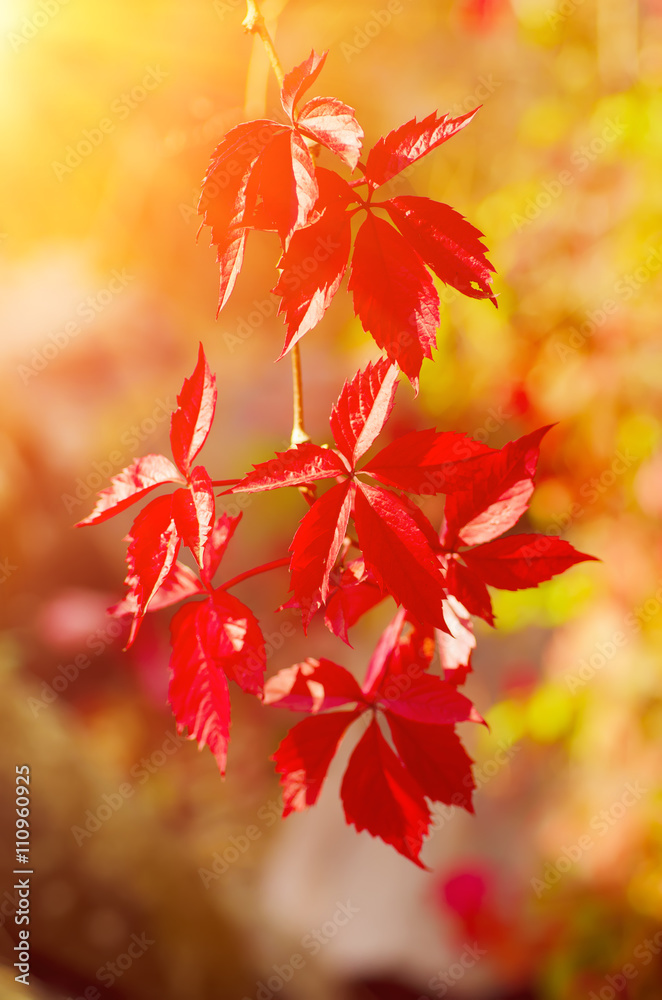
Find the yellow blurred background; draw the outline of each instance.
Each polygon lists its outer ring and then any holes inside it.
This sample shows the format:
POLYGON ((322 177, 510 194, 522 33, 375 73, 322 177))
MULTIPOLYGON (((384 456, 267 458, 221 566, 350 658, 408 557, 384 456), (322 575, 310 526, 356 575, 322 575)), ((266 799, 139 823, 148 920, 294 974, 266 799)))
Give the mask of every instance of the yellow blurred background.
MULTIPOLYGON (((286 69, 327 47, 331 51, 316 90, 354 106, 369 143, 413 116, 483 107, 471 126, 415 167, 399 188, 450 203, 484 232, 497 273, 498 311, 441 286, 443 312, 435 364, 424 364, 418 401, 401 385, 392 429, 429 426, 462 430, 498 446, 542 424, 558 423, 545 441, 527 529, 562 535, 603 561, 581 565, 537 590, 495 595, 499 629, 481 628, 469 693, 491 724, 490 733, 463 733, 478 766, 475 818, 440 809, 423 856, 434 872, 424 874, 382 843, 345 826, 338 794, 340 759, 315 810, 280 821, 278 784, 268 759, 292 720, 234 691, 229 777, 222 782, 210 754, 178 739, 167 704, 168 612, 152 615, 130 653, 105 609, 121 594, 127 514, 95 529, 73 529, 108 478, 139 454, 168 451, 169 412, 202 342, 220 383, 216 423, 203 457, 214 478, 238 476, 288 442, 291 415, 289 362, 274 363, 285 335, 275 296, 276 237, 255 235, 238 287, 216 322, 217 266, 194 209, 210 152, 233 124, 277 109, 277 92, 261 48, 241 30, 241 0, 1 0, 0 13, 0 605, 2 860, 2 998, 23 997, 27 988, 15 982, 14 767, 31 766, 31 995, 40 998, 199 1000, 401 1000, 450 995, 478 1000, 662 998, 662 796, 661 532, 662 6, 658 0, 276 0, 263 6, 286 69)), ((302 342, 307 428, 316 441, 328 440, 328 413, 344 379, 376 353, 342 290, 323 323, 302 342)), ((296 496, 255 498, 228 555, 228 575, 283 554, 301 512, 296 496)), ((274 653, 273 669, 310 654, 331 656, 360 675, 388 608, 368 615, 351 651, 320 629, 274 653)), ((282 576, 236 591, 260 614, 267 636, 277 636, 286 582, 282 576)))

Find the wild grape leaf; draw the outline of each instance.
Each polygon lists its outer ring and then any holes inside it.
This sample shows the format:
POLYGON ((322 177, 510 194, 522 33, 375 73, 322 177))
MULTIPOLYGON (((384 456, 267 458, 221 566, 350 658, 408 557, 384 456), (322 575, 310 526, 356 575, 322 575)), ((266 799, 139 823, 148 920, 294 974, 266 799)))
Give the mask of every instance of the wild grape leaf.
POLYGON ((373 187, 378 187, 407 167, 449 139, 471 121, 479 109, 478 107, 472 111, 453 119, 447 114, 439 116, 435 111, 418 123, 415 118, 379 139, 368 155, 365 174, 368 181, 373 187))
POLYGON ((432 674, 421 673, 417 676, 409 675, 407 686, 400 690, 394 689, 392 696, 388 698, 382 690, 377 695, 377 702, 389 716, 393 713, 418 723, 449 725, 465 721, 482 722, 484 721, 468 698, 458 692, 453 685, 432 674))
POLYGON ((234 596, 219 588, 213 591, 209 599, 199 603, 195 626, 200 643, 208 660, 220 668, 246 692, 259 695, 263 689, 263 678, 266 662, 264 640, 257 620, 250 610, 234 596))
POLYGON ((211 479, 203 466, 196 466, 190 474, 189 489, 178 489, 173 495, 173 515, 177 529, 185 545, 190 548, 199 566, 203 565, 205 545, 211 533, 215 515, 215 501, 211 479))
POLYGON ((398 368, 382 357, 376 364, 368 363, 367 367, 345 383, 338 399, 332 410, 330 425, 336 445, 353 467, 370 447, 382 429, 391 413, 398 384, 398 368))
POLYGON ((480 299, 489 297, 496 307, 497 302, 490 286, 494 268, 485 256, 486 249, 480 241, 483 234, 449 206, 424 197, 400 196, 387 201, 384 206, 403 236, 440 279, 469 297, 480 299))
POLYGON ((313 49, 307 59, 285 75, 284 81, 281 90, 281 102, 284 110, 288 117, 293 121, 294 108, 303 95, 312 85, 319 75, 325 63, 328 52, 327 50, 318 56, 313 49))
POLYGON ((216 315, 216 319, 227 302, 239 276, 243 263, 245 250, 247 230, 243 228, 232 227, 228 229, 227 234, 217 246, 217 261, 219 265, 220 276, 219 281, 219 295, 216 315))
POLYGON ((546 426, 505 445, 501 450, 486 450, 472 482, 462 491, 448 498, 444 511, 445 523, 442 539, 446 548, 452 551, 458 544, 473 545, 486 542, 509 530, 526 510, 534 488, 533 481, 539 456, 540 442, 550 428, 546 426))
POLYGON ((100 491, 95 507, 90 515, 79 522, 77 526, 91 525, 109 519, 139 500, 156 487, 169 483, 183 483, 184 479, 178 470, 164 455, 150 454, 137 459, 111 479, 111 485, 100 491))
POLYGON ((238 483, 226 492, 230 493, 245 492, 257 492, 289 486, 299 486, 319 480, 347 474, 348 469, 334 452, 308 441, 299 444, 283 453, 276 453, 276 458, 258 464, 238 483))
POLYGON ((476 640, 470 614, 457 598, 450 593, 444 607, 444 616, 449 632, 435 631, 436 645, 444 678, 456 686, 463 684, 471 669, 471 657, 476 645, 476 640))
POLYGON ((451 557, 448 562, 446 573, 446 586, 449 595, 453 596, 466 608, 469 613, 480 617, 490 625, 494 625, 494 618, 490 596, 485 583, 479 575, 456 559, 451 557))
POLYGON ((428 870, 419 857, 423 839, 429 828, 430 813, 422 791, 381 734, 377 723, 373 718, 351 757, 341 787, 341 797, 347 823, 355 826, 358 831, 366 830, 374 836, 378 836, 423 869, 428 870))
MULTIPOLYGON (((204 592, 204 588, 193 572, 185 565, 176 561, 149 603, 148 611, 154 611, 168 607, 184 599, 204 592)), ((108 609, 108 613, 116 617, 121 617, 128 614, 135 615, 139 610, 139 579, 133 575, 125 581, 129 588, 128 592, 122 600, 108 609)))
POLYGON ((451 726, 441 725, 426 725, 390 714, 388 720, 396 751, 408 772, 423 790, 428 799, 452 805, 459 805, 473 813, 472 794, 475 784, 471 770, 472 761, 451 726))
POLYGON ((174 565, 180 545, 180 539, 173 515, 173 502, 171 496, 164 496, 151 501, 137 516, 128 535, 127 563, 128 567, 127 583, 135 579, 137 608, 132 624, 126 649, 133 643, 141 620, 148 606, 174 565))
POLYGON ((446 595, 440 564, 427 539, 403 502, 393 493, 360 483, 356 492, 354 518, 366 564, 397 601, 413 612, 420 619, 443 629, 447 628, 443 617, 443 601, 446 595))
POLYGON ((201 642, 196 625, 197 621, 199 602, 186 604, 178 610, 171 622, 171 634, 172 652, 170 663, 171 676, 169 686, 168 699, 176 719, 177 729, 180 734, 187 728, 190 739, 196 739, 199 748, 208 745, 217 762, 221 775, 225 775, 230 725, 230 701, 227 680, 223 671, 209 657, 201 642))
POLYGON ((477 575, 487 584, 501 589, 516 590, 534 587, 582 561, 595 561, 596 557, 578 551, 568 542, 557 537, 532 534, 521 534, 500 538, 462 552, 462 557, 470 571, 477 575))
POLYGON ((357 166, 361 151, 363 135, 363 130, 356 119, 354 109, 334 98, 322 97, 307 102, 297 116, 297 126, 303 132, 328 148, 346 162, 352 170, 357 166))
POLYGON ((315 206, 319 193, 312 156, 303 138, 296 129, 287 128, 274 135, 270 142, 254 163, 246 188, 246 204, 242 221, 243 226, 279 233, 282 245, 286 248, 294 231, 306 225, 315 206))
POLYGON ((382 219, 370 214, 357 232, 348 288, 353 294, 354 309, 363 327, 386 352, 391 361, 396 362, 417 389, 419 372, 424 358, 431 358, 439 322, 439 299, 432 280, 421 257, 395 229, 382 219))
POLYGON ((354 677, 344 668, 324 658, 317 660, 309 658, 303 662, 281 670, 265 683, 263 700, 266 705, 275 704, 279 707, 290 709, 294 711, 316 713, 321 710, 337 708, 344 705, 364 702, 364 697, 360 687, 354 677))
POLYGON ((454 432, 439 432, 433 429, 409 432, 398 438, 384 448, 364 466, 362 470, 388 485, 410 492, 427 495, 443 492, 447 494, 467 488, 481 472, 480 458, 491 451, 487 446, 462 434, 454 432))
POLYGON ((188 475, 191 464, 203 446, 208 436, 214 416, 217 396, 215 376, 211 372, 205 356, 202 344, 200 344, 197 365, 191 377, 184 380, 182 389, 177 398, 178 408, 172 415, 170 437, 173 456, 178 467, 184 475, 188 475))
POLYGON ((346 207, 353 194, 346 182, 333 172, 318 167, 316 171, 319 195, 315 208, 321 215, 318 219, 292 235, 288 246, 279 263, 281 273, 273 292, 281 297, 278 314, 284 314, 287 327, 287 334, 281 358, 310 330, 320 322, 339 287, 347 266, 351 244, 351 222, 346 207))
POLYGON ((228 545, 242 517, 241 513, 235 517, 223 513, 215 522, 204 546, 203 561, 201 572, 204 580, 209 583, 215 574, 225 554, 228 545))
POLYGON ((383 600, 386 595, 376 581, 373 574, 367 570, 363 559, 356 559, 337 571, 337 582, 331 574, 329 596, 324 609, 324 621, 329 630, 349 645, 348 628, 352 626, 366 613, 383 600))
POLYGON ((348 480, 336 485, 315 502, 301 521, 290 547, 292 554, 290 567, 291 577, 291 588, 298 606, 302 609, 302 623, 305 631, 309 622, 315 613, 327 599, 329 591, 329 577, 346 533, 354 491, 353 485, 348 480))
POLYGON ((283 819, 293 811, 301 811, 315 804, 318 798, 331 761, 346 730, 360 713, 342 711, 304 719, 289 731, 273 756, 277 771, 281 777, 283 800, 283 819))

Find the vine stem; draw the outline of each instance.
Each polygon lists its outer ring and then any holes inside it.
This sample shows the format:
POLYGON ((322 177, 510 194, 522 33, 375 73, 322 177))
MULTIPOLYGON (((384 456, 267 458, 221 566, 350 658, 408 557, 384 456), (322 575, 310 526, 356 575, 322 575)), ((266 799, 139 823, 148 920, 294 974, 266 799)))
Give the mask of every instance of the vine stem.
POLYGON ((226 590, 249 578, 264 572, 284 566, 289 565, 290 561, 290 557, 284 557, 246 571, 236 576, 230 580, 222 584, 219 589, 226 590))
MULTIPOLYGON (((262 42, 279 85, 283 87, 285 77, 283 69, 272 39, 267 28, 258 0, 247 0, 247 14, 242 23, 246 31, 258 35, 262 42)), ((290 446, 293 447, 310 439, 304 428, 303 399, 303 391, 300 352, 298 343, 291 348, 291 355, 293 390, 293 421, 290 446)))

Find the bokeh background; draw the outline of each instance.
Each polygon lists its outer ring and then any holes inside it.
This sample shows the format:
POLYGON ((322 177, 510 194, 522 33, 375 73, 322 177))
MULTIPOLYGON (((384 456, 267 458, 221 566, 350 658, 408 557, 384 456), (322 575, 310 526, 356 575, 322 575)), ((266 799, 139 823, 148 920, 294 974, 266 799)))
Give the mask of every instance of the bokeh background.
MULTIPOLYGON (((559 533, 603 561, 582 565, 533 591, 495 595, 499 629, 481 628, 469 691, 492 731, 463 733, 479 768, 475 817, 440 808, 423 856, 434 872, 424 874, 379 841, 345 826, 337 794, 343 760, 332 771, 318 808, 280 822, 278 784, 268 759, 292 720, 233 690, 233 736, 228 776, 222 782, 211 755, 176 737, 166 703, 169 612, 151 615, 131 652, 106 608, 121 595, 127 514, 95 529, 73 529, 109 476, 141 453, 168 451, 169 410, 202 342, 220 381, 217 421, 203 457, 215 478, 235 477, 288 442, 291 415, 289 363, 274 364, 285 332, 272 293, 278 254, 275 237, 256 236, 232 301, 215 322, 217 272, 205 232, 197 242, 196 198, 210 152, 229 127, 277 107, 263 52, 243 33, 241 0, 2 0, 0 15, 0 602, 2 860, 1 997, 191 1000, 400 1000, 426 997, 659 1000, 662 995, 662 715, 660 514, 662 510, 660 279, 662 266, 662 7, 658 0, 274 0, 265 7, 285 67, 301 62, 312 48, 331 51, 318 88, 355 106, 369 142, 417 114, 484 106, 470 127, 419 164, 398 188, 451 203, 487 234, 500 309, 446 290, 436 363, 424 365, 419 400, 402 384, 389 433, 421 425, 464 430, 496 447, 544 423, 558 423, 545 441, 527 530, 559 533), (32 772, 32 986, 14 983, 14 767, 28 763, 32 772)), ((345 377, 376 354, 341 291, 324 322, 302 342, 307 426, 315 440, 328 439, 328 411, 345 377)), ((250 502, 228 557, 227 575, 284 554, 302 501, 284 493, 250 502)), ((305 655, 298 638, 283 640, 286 576, 280 571, 236 590, 261 616, 277 669, 305 655)), ((359 675, 390 609, 383 605, 355 631, 353 651, 315 627, 305 652, 334 657, 359 675)))

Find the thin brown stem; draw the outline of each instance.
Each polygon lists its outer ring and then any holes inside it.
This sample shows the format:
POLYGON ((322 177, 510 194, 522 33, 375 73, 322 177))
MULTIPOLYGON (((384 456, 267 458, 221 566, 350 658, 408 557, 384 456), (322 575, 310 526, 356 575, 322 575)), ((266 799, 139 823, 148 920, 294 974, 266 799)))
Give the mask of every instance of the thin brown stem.
MULTIPOLYGON (((279 85, 282 89, 284 82, 284 72, 261 10, 258 0, 247 0, 247 15, 242 23, 246 31, 258 35, 261 39, 279 85)), ((291 446, 310 440, 304 428, 303 409, 303 394, 299 345, 295 344, 291 351, 293 387, 293 422, 291 438, 291 446)))

